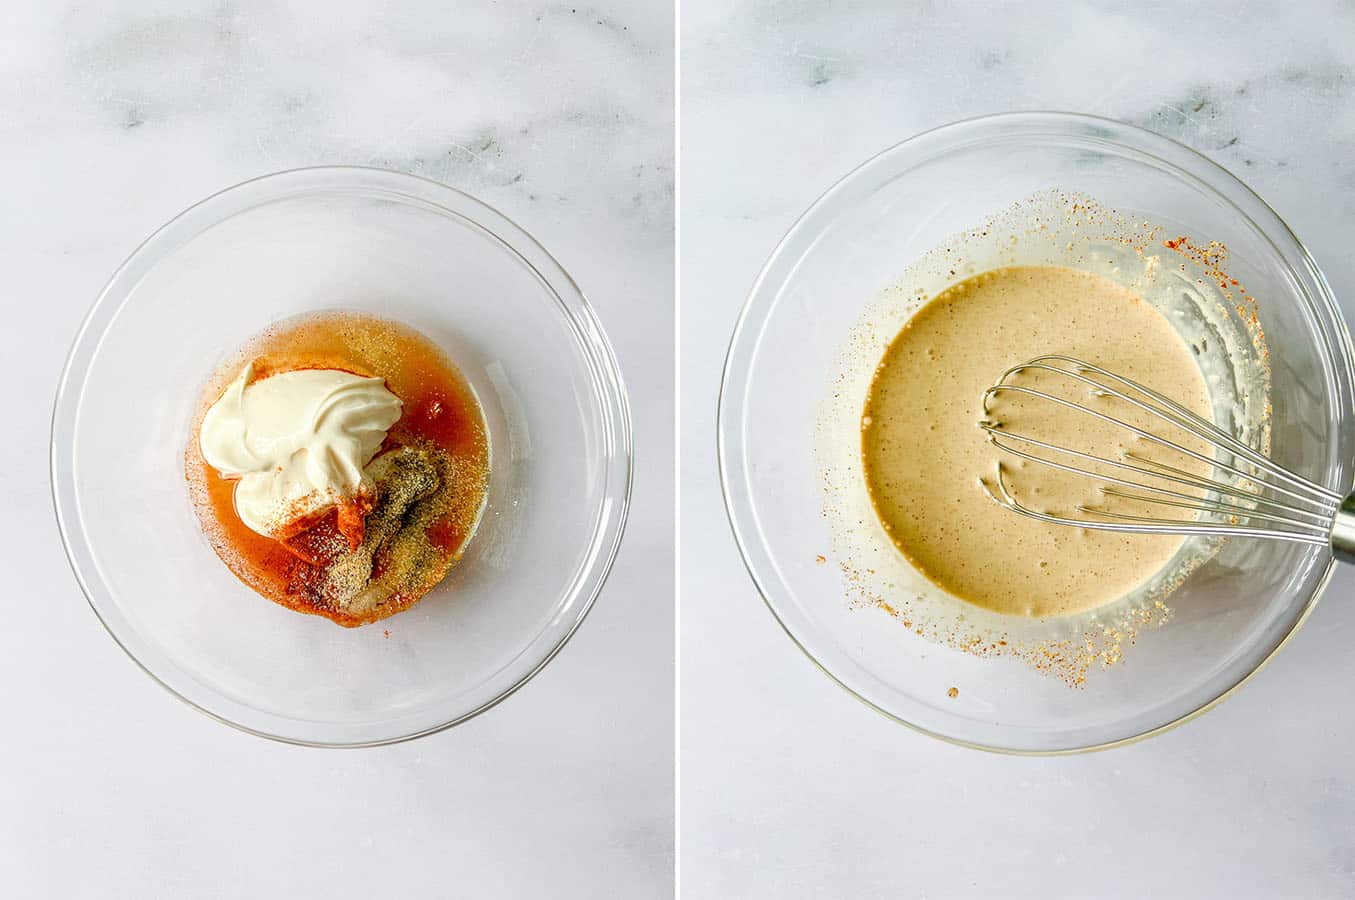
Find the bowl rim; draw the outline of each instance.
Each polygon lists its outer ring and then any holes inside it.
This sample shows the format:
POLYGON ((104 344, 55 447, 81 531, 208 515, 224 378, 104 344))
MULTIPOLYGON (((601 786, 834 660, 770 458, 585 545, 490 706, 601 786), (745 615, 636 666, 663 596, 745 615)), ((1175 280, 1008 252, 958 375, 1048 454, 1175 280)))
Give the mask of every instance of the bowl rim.
MULTIPOLYGON (((962 739, 914 723, 870 700, 837 676, 814 654, 778 610, 755 566, 750 542, 740 530, 728 457, 727 418, 736 354, 755 305, 768 286, 781 260, 796 248, 791 245, 812 228, 821 211, 860 178, 892 158, 944 137, 978 128, 1010 126, 1031 137, 1042 124, 1067 135, 1073 129, 1099 129, 1108 133, 1097 136, 1106 143, 1150 154, 1172 169, 1203 180, 1200 171, 1191 172, 1151 152, 1153 146, 1179 155, 1252 202, 1271 220, 1269 228, 1263 228, 1210 180, 1204 184, 1273 245, 1275 236, 1292 240, 1293 249, 1318 288, 1313 300, 1335 329, 1331 338, 1339 357, 1333 364, 1343 367, 1347 386, 1355 381, 1355 344, 1328 282, 1308 250, 1278 213, 1246 184, 1214 160, 1183 143, 1141 127, 1107 117, 1059 110, 1032 110, 985 114, 956 120, 923 130, 874 154, 834 181, 787 229, 755 277, 734 325, 722 370, 716 412, 716 454, 725 513, 742 561, 764 604, 783 631, 815 667, 856 700, 890 720, 919 733, 958 746, 1003 755, 1036 757, 1076 755, 1128 745, 1163 733, 1200 716, 1233 695, 1276 657, 1307 621, 1329 583, 1337 563, 1331 556, 1291 627, 1256 665, 1209 701, 1165 723, 1131 735, 1097 743, 1050 749, 1011 748, 962 739), (1119 138, 1127 134, 1148 147, 1132 147, 1119 138)), ((956 146, 971 145, 957 140, 956 146)))
POLYGON ((208 717, 243 732, 289 745, 342 749, 386 746, 441 732, 476 717, 507 699, 533 678, 565 647, 592 609, 609 576, 621 544, 629 515, 634 479, 633 429, 629 398, 614 349, 583 290, 551 252, 527 230, 497 208, 467 192, 420 175, 362 165, 325 165, 290 168, 248 178, 220 189, 181 210, 141 241, 111 273, 80 323, 63 363, 52 405, 49 433, 49 491, 66 559, 89 606, 109 636, 143 672, 175 698, 208 717), (524 673, 490 699, 443 722, 386 737, 358 740, 319 740, 303 738, 245 724, 186 696, 138 657, 101 612, 92 583, 77 558, 77 539, 70 530, 80 515, 72 497, 63 498, 63 493, 75 490, 61 470, 63 449, 57 440, 64 413, 74 419, 80 402, 75 370, 96 323, 106 330, 145 271, 148 255, 155 251, 170 252, 223 220, 274 201, 344 188, 367 188, 403 201, 431 207, 441 214, 465 220, 501 244, 548 289, 561 306, 604 391, 601 406, 603 429, 613 447, 611 470, 603 478, 606 487, 595 530, 592 559, 570 584, 583 601, 562 633, 524 673), (241 207, 207 217, 218 204, 268 183, 281 189, 241 207), (97 321, 113 298, 119 301, 107 321, 97 321), (207 219, 175 243, 179 231, 207 219), (132 274, 136 275, 128 289, 113 297, 132 274), (325 182, 326 177, 350 183, 325 182), (438 203, 437 194, 451 203, 438 203))

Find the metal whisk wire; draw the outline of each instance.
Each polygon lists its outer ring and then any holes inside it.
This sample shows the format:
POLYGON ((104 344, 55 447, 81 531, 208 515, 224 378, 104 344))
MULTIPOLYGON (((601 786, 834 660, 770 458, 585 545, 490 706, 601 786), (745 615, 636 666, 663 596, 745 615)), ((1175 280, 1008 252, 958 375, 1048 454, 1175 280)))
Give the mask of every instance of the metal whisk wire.
POLYGON ((1177 402, 1141 384, 1084 361, 1063 355, 1046 355, 1010 368, 983 394, 984 419, 979 422, 993 444, 1011 456, 1100 482, 1104 496, 1204 514, 1185 519, 1132 514, 1086 505, 1076 507, 1085 518, 1072 518, 1032 509, 1013 498, 999 461, 995 479, 996 491, 982 478, 983 489, 994 502, 1033 519, 1076 527, 1131 533, 1253 537, 1318 545, 1331 545, 1345 559, 1355 550, 1344 545, 1348 534, 1355 541, 1355 505, 1351 500, 1285 468, 1177 402), (1120 459, 1110 459, 1008 429, 991 415, 992 401, 1004 393, 1050 402, 1127 431, 1143 441, 1211 467, 1211 476, 1204 476, 1125 450, 1120 459), (1113 397, 1182 432, 1185 440, 1203 445, 1203 452, 1073 400, 1010 381, 1026 372, 1045 372, 1083 384, 1091 397, 1113 397), (1189 494, 1180 487, 1205 492, 1189 494))

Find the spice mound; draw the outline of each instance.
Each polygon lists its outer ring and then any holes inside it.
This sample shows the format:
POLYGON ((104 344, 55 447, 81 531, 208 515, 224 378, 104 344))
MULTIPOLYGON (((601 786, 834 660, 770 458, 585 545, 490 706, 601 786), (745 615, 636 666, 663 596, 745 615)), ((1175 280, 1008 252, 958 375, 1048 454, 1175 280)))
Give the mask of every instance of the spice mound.
POLYGON ((263 596, 293 610, 322 616, 348 627, 374 622, 410 607, 438 584, 461 558, 487 501, 489 462, 487 430, 476 398, 456 368, 425 337, 397 323, 345 313, 315 315, 261 335, 242 350, 243 363, 217 376, 218 389, 208 391, 184 459, 190 492, 209 543, 238 578, 263 596))
POLYGON ((360 543, 353 547, 331 520, 286 542, 290 550, 310 565, 298 571, 299 577, 294 589, 299 602, 343 624, 359 624, 383 618, 408 606, 444 576, 451 560, 443 560, 441 551, 428 536, 428 529, 445 516, 455 476, 454 463, 446 453, 432 449, 401 447, 376 458, 366 470, 374 485, 376 498, 372 511, 365 517, 360 543))

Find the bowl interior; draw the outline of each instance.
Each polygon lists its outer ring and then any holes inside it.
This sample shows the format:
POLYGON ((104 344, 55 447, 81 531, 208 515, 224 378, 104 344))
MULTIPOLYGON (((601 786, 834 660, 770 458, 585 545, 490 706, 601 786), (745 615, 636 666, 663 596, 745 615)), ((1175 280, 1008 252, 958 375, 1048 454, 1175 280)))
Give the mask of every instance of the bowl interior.
MULTIPOLYGON (((796 641, 844 686, 885 713, 938 736, 995 749, 1045 753, 1099 746, 1152 732, 1209 705, 1257 668, 1300 621, 1330 570, 1327 552, 1302 545, 1234 540, 1196 570, 1170 598, 1171 622, 1122 633, 1123 660, 1103 670, 1097 663, 1079 688, 1007 656, 979 657, 915 634, 875 604, 848 602, 863 593, 856 579, 874 580, 865 592, 886 600, 910 588, 883 555, 868 565, 836 556, 833 530, 823 513, 825 500, 858 489, 852 484, 826 484, 815 451, 819 398, 860 408, 863 381, 842 375, 842 347, 859 338, 861 311, 930 250, 1051 189, 1084 194, 1132 222, 1163 226, 1157 238, 1188 236, 1201 246, 1217 240, 1228 247, 1228 270, 1257 301, 1269 353, 1272 456, 1284 465, 1338 490, 1352 482, 1350 340, 1336 315, 1325 284, 1295 239, 1267 207, 1231 176, 1181 146, 1130 127, 1082 117, 1030 114, 976 120, 931 132, 882 154, 837 184, 793 229, 762 273, 730 349, 720 417, 721 457, 730 514, 748 565, 771 608, 796 641)), ((1072 637, 1111 620, 1011 622, 1012 631, 1072 637)), ((967 260, 955 260, 952 281, 964 276, 967 260)), ((1008 262, 1038 262, 1017 249, 1008 262)), ((880 351, 897 328, 882 327, 880 351)), ((838 452, 851 453, 858 442, 851 436, 838 452)), ((957 618, 983 619, 977 610, 957 618)))
POLYGON ((97 610, 114 635, 151 674, 204 710, 248 729, 289 740, 346 744, 392 740, 456 722, 503 697, 544 663, 582 619, 610 560, 626 501, 630 456, 623 401, 609 352, 576 288, 533 241, 490 209, 449 189, 401 176, 358 170, 311 170, 248 183, 195 207, 145 245, 112 282, 77 345, 57 412, 53 479, 72 557, 97 610), (404 322, 440 345, 471 382, 489 423, 492 468, 489 504, 464 557, 447 579, 411 610, 371 626, 351 630, 277 607, 240 584, 206 544, 186 494, 181 459, 204 382, 248 338, 277 320, 321 309, 352 309, 404 322))

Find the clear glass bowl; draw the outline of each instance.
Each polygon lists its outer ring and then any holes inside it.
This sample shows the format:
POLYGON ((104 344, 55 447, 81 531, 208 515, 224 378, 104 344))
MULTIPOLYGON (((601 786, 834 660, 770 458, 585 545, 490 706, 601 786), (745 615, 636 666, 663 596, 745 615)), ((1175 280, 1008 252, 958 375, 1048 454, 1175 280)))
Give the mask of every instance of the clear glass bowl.
POLYGON ((70 562, 94 610, 115 640, 155 679, 189 704, 245 731, 299 744, 354 746, 400 741, 454 725, 498 703, 540 670, 579 626, 602 587, 622 536, 631 485, 631 435, 626 397, 613 353, 583 294, 557 261, 527 233, 488 205, 446 186, 411 176, 364 168, 315 168, 279 173, 243 183, 200 202, 157 231, 112 276, 76 337, 56 397, 51 442, 51 474, 57 517, 70 562), (404 322, 439 344, 470 380, 489 422, 492 468, 488 507, 463 559, 444 582, 410 610, 374 625, 346 630, 320 617, 295 614, 254 594, 230 573, 203 537, 185 487, 182 456, 203 384, 231 352, 274 321, 321 309, 352 309, 404 322))
POLYGON ((912 138, 871 159, 833 186, 795 224, 763 267, 734 332, 724 374, 718 422, 720 467, 728 514, 748 569, 775 617, 810 658, 851 693, 889 717, 937 737, 985 749, 1031 753, 1067 752, 1111 745, 1158 732, 1212 706, 1260 668, 1309 613, 1334 565, 1325 549, 1247 540, 1232 540, 1170 596, 1175 619, 1138 635, 1122 664, 1096 671, 1077 689, 1013 659, 979 658, 917 636, 877 607, 851 608, 836 559, 815 560, 831 543, 813 451, 816 406, 834 377, 835 356, 862 308, 919 255, 1037 192, 1055 189, 1086 193, 1103 205, 1229 248, 1230 268, 1258 300, 1271 356, 1272 454, 1278 461, 1337 490, 1348 491, 1355 479, 1351 341, 1326 283, 1302 245, 1269 207, 1228 172, 1182 145, 1118 122, 1070 114, 1021 112, 960 122, 912 138))

